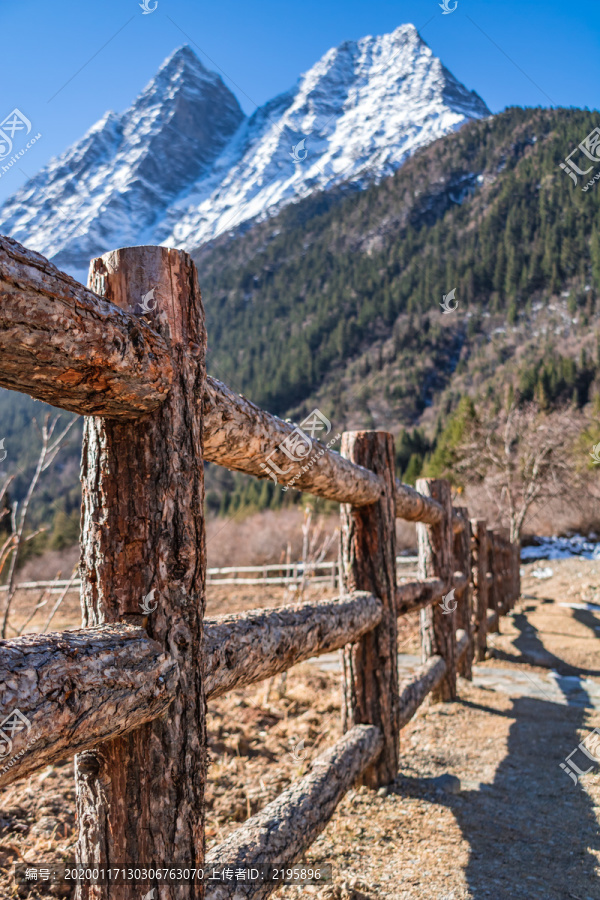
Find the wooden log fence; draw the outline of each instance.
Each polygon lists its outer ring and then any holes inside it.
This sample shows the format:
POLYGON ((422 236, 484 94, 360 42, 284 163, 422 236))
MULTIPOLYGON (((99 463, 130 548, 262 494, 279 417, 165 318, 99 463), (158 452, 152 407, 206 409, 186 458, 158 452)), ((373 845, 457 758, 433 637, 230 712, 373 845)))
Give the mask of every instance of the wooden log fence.
MULTIPOLYGON (((322 414, 312 418, 319 436, 263 411, 204 372, 206 335, 196 269, 185 252, 153 247, 126 248, 92 261, 88 289, 12 239, 0 237, 0 385, 86 416, 82 457, 83 486, 81 592, 84 628, 76 631, 24 636, 0 642, 0 784, 7 784, 52 762, 75 755, 79 837, 76 863, 84 868, 117 863, 158 868, 220 866, 290 865, 301 859, 332 816, 343 794, 358 781, 377 788, 395 779, 402 756, 399 734, 426 699, 450 700, 457 696, 457 672, 470 679, 472 659, 485 659, 486 634, 519 599, 519 547, 452 504, 449 483, 423 478, 414 489, 394 477, 392 435, 380 432, 344 433, 339 454, 327 443, 332 424, 322 414), (342 591, 337 599, 211 618, 204 617, 205 566, 203 459, 341 503, 342 591), (205 855, 206 700, 282 672, 301 661, 337 649, 343 650, 344 737, 313 763, 311 771, 205 855), (396 619, 420 609, 423 664, 408 680, 398 684, 396 619), (397 583, 394 518, 417 522, 419 552, 417 579, 397 583), (158 603, 149 617, 139 603, 152 589, 158 603), (151 288, 158 303, 150 314, 139 304, 151 288)), ((136 884, 80 885, 77 900, 138 900, 136 884)), ((207 898, 268 897, 275 883, 210 885, 207 898)), ((204 897, 204 885, 156 883, 161 900, 204 897)), ((265 587, 285 567, 259 567, 265 587)))

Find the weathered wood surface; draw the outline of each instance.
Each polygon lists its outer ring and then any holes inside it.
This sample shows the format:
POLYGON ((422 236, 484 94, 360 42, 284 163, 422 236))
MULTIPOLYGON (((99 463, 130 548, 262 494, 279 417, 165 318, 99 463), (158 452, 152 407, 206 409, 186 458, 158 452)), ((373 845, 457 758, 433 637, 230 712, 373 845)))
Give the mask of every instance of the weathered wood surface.
MULTIPOLYGON (((415 670, 413 674, 401 682, 399 693, 399 727, 402 728, 406 726, 430 692, 434 694, 444 679, 446 668, 446 664, 441 656, 433 656, 415 670)), ((456 632, 456 657, 459 661, 468 650, 469 643, 467 634, 461 629, 456 632)))
POLYGON ((0 642, 0 721, 18 709, 31 724, 15 734, 11 746, 3 745, 0 760, 0 785, 5 785, 44 766, 124 734, 164 713, 174 696, 178 678, 178 665, 142 628, 123 624, 99 626, 75 631, 25 636, 0 642))
POLYGON ((498 613, 494 610, 490 609, 491 610, 487 610, 486 618, 487 628, 487 633, 493 633, 498 632, 499 617, 498 613))
POLYGON ((476 657, 477 661, 483 661, 486 655, 487 643, 486 637, 487 631, 488 590, 487 567, 488 558, 487 543, 487 528, 485 519, 471 519, 472 539, 472 570, 474 594, 474 636, 476 657))
POLYGON ((269 462, 274 462, 284 475, 274 474, 283 488, 294 478, 293 488, 342 503, 350 502, 357 506, 373 503, 380 498, 383 487, 381 480, 374 473, 353 464, 334 451, 326 448, 325 443, 335 438, 334 428, 323 439, 324 443, 305 435, 299 447, 304 456, 295 462, 278 447, 298 431, 297 426, 286 422, 260 408, 219 381, 209 376, 203 401, 204 417, 204 459, 234 470, 245 472, 260 478, 270 477, 267 468, 269 462))
POLYGON ((512 574, 513 576, 511 582, 512 587, 510 609, 514 608, 515 604, 519 600, 521 593, 521 576, 520 572, 521 560, 521 550, 520 543, 515 543, 512 545, 512 574))
POLYGON ((453 534, 456 536, 464 531, 466 522, 462 515, 460 514, 460 510, 465 508, 453 508, 452 525, 453 534))
MULTIPOLYGON (((284 791, 261 811, 250 818, 224 841, 207 854, 206 868, 225 866, 247 868, 260 865, 288 866, 297 861, 326 826, 340 800, 365 770, 372 766, 381 750, 383 742, 380 732, 373 726, 358 725, 348 732, 329 750, 313 761, 310 773, 284 791)), ((252 884, 239 881, 234 884, 207 884, 206 900, 219 900, 248 898, 262 900, 275 890, 276 884, 252 884)))
MULTIPOLYGON (((155 412, 132 424, 101 418, 86 418, 82 456, 83 505, 81 578, 84 626, 122 621, 144 625, 150 636, 178 662, 180 675, 175 696, 166 716, 144 725, 124 737, 103 744, 76 757, 76 781, 79 830, 78 863, 87 866, 117 862, 200 869, 204 860, 204 791, 206 764, 205 702, 202 673, 205 549, 201 414, 205 372, 205 335, 204 316, 195 266, 186 253, 165 248, 137 247, 115 251, 91 262, 90 285, 120 307, 154 288, 157 305, 152 315, 154 328, 167 340, 176 378, 164 404, 155 412), (144 618, 140 605, 150 592, 147 602, 154 610, 144 618)), ((139 885, 81 887, 79 897, 89 900, 139 900, 139 885)), ((197 885, 160 885, 160 900, 185 900, 202 894, 197 885)))
POLYGON ((399 728, 405 727, 429 693, 434 692, 440 685, 445 676, 446 664, 441 656, 433 656, 415 670, 411 677, 401 682, 399 698, 399 728))
POLYGON ((468 584, 467 577, 463 572, 459 571, 453 573, 452 578, 452 586, 454 590, 456 595, 461 596, 464 592, 468 584))
POLYGON ((409 521, 419 521, 431 524, 436 524, 440 522, 443 516, 443 510, 440 504, 431 497, 423 495, 413 488, 397 479, 395 481, 396 503, 396 516, 409 521))
MULTIPOLYGON (((418 523, 417 530, 419 557, 418 570, 419 578, 435 577, 442 579, 448 593, 452 587, 453 559, 452 501, 450 486, 447 481, 432 479, 417 479, 417 488, 419 492, 434 498, 444 508, 444 516, 437 526, 418 523)), ((446 612, 439 603, 421 610, 421 633, 423 662, 433 656, 442 656, 446 665, 444 676, 439 686, 434 689, 434 700, 451 700, 456 698, 456 662, 455 611, 446 612)), ((453 606, 449 601, 448 605, 451 610, 453 606)))
POLYGON ((404 615, 410 612, 429 606, 437 600, 441 599, 446 586, 442 580, 438 578, 427 578, 422 581, 407 582, 397 585, 396 592, 396 612, 397 616, 404 615))
POLYGON ((469 646, 469 639, 467 633, 462 629, 457 629, 456 636, 456 651, 457 659, 460 660, 463 656, 467 650, 469 646))
POLYGON ((306 603, 296 606, 252 610, 248 612, 205 619, 205 689, 207 698, 216 698, 233 688, 251 684, 287 670, 294 665, 313 656, 339 649, 348 643, 356 640, 379 624, 382 614, 382 602, 366 592, 359 592, 352 597, 345 599, 306 603))
POLYGON ((81 285, 39 254, 25 248, 11 238, 0 236, 0 386, 25 393, 58 407, 77 413, 131 419, 159 408, 169 391, 173 380, 173 367, 165 339, 153 330, 154 324, 131 314, 142 298, 142 293, 131 291, 122 310, 81 285))
POLYGON ((457 672, 467 679, 472 680, 472 662, 474 650, 472 619, 472 584, 471 561, 471 527, 467 507, 459 507, 455 509, 455 514, 463 521, 463 528, 458 532, 454 531, 454 566, 465 575, 465 584, 460 593, 460 597, 456 610, 456 627, 463 630, 467 636, 469 650, 457 660, 457 672))
POLYGON ((499 620, 501 612, 502 596, 502 584, 501 561, 500 555, 496 540, 496 535, 492 529, 487 528, 488 566, 488 573, 492 575, 488 588, 488 609, 494 610, 496 614, 492 627, 488 617, 488 632, 499 632, 499 620))
MULTIPOLYGON (((377 502, 381 496, 382 486, 380 479, 371 471, 355 465, 333 450, 327 449, 324 442, 335 437, 334 430, 321 441, 310 439, 313 448, 302 460, 293 461, 278 446, 293 434, 297 427, 263 410, 216 379, 208 375, 204 400, 204 458, 208 461, 261 478, 273 477, 268 474, 267 457, 285 474, 273 473, 283 488, 293 479, 293 488, 339 502, 360 506, 377 502)), ((443 514, 440 505, 430 498, 421 496, 414 488, 395 479, 396 515, 410 521, 438 522, 443 514)))
POLYGON ((340 506, 342 575, 346 591, 367 591, 378 597, 382 604, 382 616, 379 625, 343 651, 343 726, 346 731, 359 724, 375 725, 382 733, 383 749, 375 764, 363 773, 363 783, 375 788, 389 783, 397 776, 399 754, 396 589, 394 441, 392 435, 384 432, 344 432, 342 443, 342 454, 358 464, 371 468, 381 479, 385 486, 381 500, 367 507, 340 506))

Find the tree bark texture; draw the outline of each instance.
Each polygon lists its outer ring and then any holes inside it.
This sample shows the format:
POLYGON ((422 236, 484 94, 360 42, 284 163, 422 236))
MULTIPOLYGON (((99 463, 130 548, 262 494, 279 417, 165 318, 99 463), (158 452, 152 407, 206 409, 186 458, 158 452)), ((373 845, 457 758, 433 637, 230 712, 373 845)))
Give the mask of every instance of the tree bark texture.
POLYGON ((498 630, 498 623, 499 617, 497 612, 492 609, 488 609, 486 617, 486 627, 487 633, 496 633, 498 630))
MULTIPOLYGON (((345 734, 336 744, 313 762, 311 773, 292 785, 261 811, 249 819, 220 845, 211 850, 206 859, 206 868, 226 866, 246 868, 263 864, 286 867, 296 862, 324 829, 341 799, 368 767, 372 767, 383 745, 382 737, 378 729, 372 726, 357 725, 345 734)), ((275 890, 277 884, 253 884, 236 883, 207 885, 206 900, 226 900, 226 898, 262 900, 275 890)))
POLYGON ((445 589, 444 583, 438 578, 428 578, 423 581, 407 582, 398 585, 396 589, 396 609, 397 617, 426 607, 441 599, 445 589))
POLYGON ((382 616, 382 602, 366 592, 359 592, 348 599, 314 602, 272 609, 259 609, 240 614, 226 615, 205 620, 205 688, 207 698, 215 698, 234 688, 251 684, 287 670, 297 663, 317 655, 335 650, 355 641, 378 625, 382 616))
POLYGON ((446 664, 441 656, 432 656, 414 671, 411 677, 402 681, 400 685, 399 706, 399 727, 404 728, 412 718, 429 693, 436 691, 443 680, 446 672, 446 664))
POLYGON ((431 524, 436 524, 440 522, 443 516, 443 510, 440 504, 432 498, 421 494, 413 488, 396 479, 395 483, 396 489, 396 517, 411 521, 419 521, 431 524))
MULTIPOLYGON (((415 671, 409 678, 403 680, 400 685, 399 702, 399 727, 404 728, 412 718, 429 693, 434 693, 438 689, 444 678, 447 666, 441 656, 432 656, 415 671)), ((469 643, 467 634, 461 629, 456 632, 456 656, 459 661, 468 650, 469 643)))
MULTIPOLYGON (((431 479, 417 479, 417 488, 419 492, 434 498, 444 508, 444 517, 438 525, 417 524, 417 529, 419 562, 418 567, 419 578, 437 577, 441 579, 446 586, 445 594, 452 588, 453 560, 452 556, 453 546, 452 506, 450 485, 447 481, 431 479)), ((456 663, 455 612, 445 612, 439 603, 421 610, 421 633, 423 662, 433 656, 441 656, 447 665, 443 680, 433 693, 433 700, 451 700, 456 698, 456 663)))
MULTIPOLYGON (((303 454, 307 449, 306 440, 313 446, 300 461, 293 461, 279 446, 297 431, 297 427, 261 409, 209 375, 203 402, 204 414, 204 458, 208 461, 261 478, 269 477, 268 463, 273 462, 285 475, 274 475, 283 487, 294 478, 294 488, 341 503, 349 502, 357 506, 378 502, 384 486, 376 474, 353 464, 309 435, 304 440, 303 454)), ((333 427, 327 440, 332 440, 335 436, 333 427)))
POLYGON ((521 577, 520 573, 521 557, 521 549, 520 542, 517 542, 511 545, 513 554, 512 561, 512 569, 513 577, 511 581, 513 588, 510 608, 512 609, 521 596, 521 577))
MULTIPOLYGON (((144 625, 150 636, 178 663, 180 675, 175 697, 166 717, 147 724, 125 736, 76 757, 77 804, 79 824, 78 860, 81 865, 126 863, 197 868, 204 864, 204 793, 206 758, 205 707, 202 673, 205 549, 201 415, 205 373, 205 337, 204 316, 195 267, 187 253, 159 247, 134 247, 112 252, 90 263, 90 286, 120 307, 154 289, 153 326, 168 342, 175 378, 168 398, 158 411, 130 425, 100 418, 86 418, 82 457, 82 601, 84 625, 123 622, 144 625)), ((107 900, 139 900, 139 888, 108 885, 82 888, 80 897, 107 900)), ((179 900, 203 896, 201 886, 160 884, 160 900, 179 900)))
POLYGON ((472 537, 472 567, 474 594, 474 606, 476 657, 478 661, 484 661, 487 648, 487 641, 486 636, 487 628, 488 591, 487 570, 488 558, 486 521, 482 519, 471 519, 472 537))
POLYGON ((501 583, 501 589, 499 605, 499 611, 500 615, 504 615, 509 611, 512 591, 511 582, 510 549, 510 545, 501 534, 496 533, 495 538, 495 548, 499 561, 499 568, 501 583))
MULTIPOLYGON (((297 427, 263 410, 216 379, 208 375, 204 400, 204 458, 208 461, 261 478, 269 477, 268 470, 264 466, 267 456, 286 474, 277 478, 283 487, 293 478, 296 489, 339 502, 360 506, 377 502, 381 498, 382 484, 374 473, 351 463, 319 441, 312 440, 313 451, 306 454, 306 460, 294 462, 279 447, 285 439, 290 437, 297 427)), ((442 514, 441 506, 431 498, 422 496, 412 487, 396 480, 396 515, 409 521, 439 522, 442 514)))
POLYGON ((23 247, 11 238, 0 236, 0 386, 28 394, 38 399, 75 413, 125 419, 136 418, 158 408, 164 402, 173 381, 172 363, 166 340, 153 330, 153 320, 132 315, 142 298, 142 293, 132 292, 121 310, 63 273, 41 255, 23 247))
POLYGON ((490 620, 488 616, 488 632, 498 632, 502 593, 502 579, 499 553, 497 551, 495 535, 492 529, 488 528, 487 533, 488 557, 488 571, 492 576, 491 583, 488 589, 488 609, 493 610, 496 614, 494 623, 490 628, 490 620))
POLYGON ((456 632, 456 649, 457 659, 461 660, 464 655, 469 647, 469 639, 467 633, 462 629, 458 629, 456 632))
POLYGON ((164 713, 175 695, 178 678, 178 665, 142 628, 121 624, 57 633, 28 635, 0 642, 0 718, 2 722, 18 709, 31 724, 16 732, 9 745, 2 743, 0 762, 0 785, 5 785, 44 766, 124 734, 164 713))
POLYGON ((342 454, 357 464, 373 469, 385 485, 383 499, 368 507, 357 508, 346 504, 341 507, 342 570, 346 591, 367 591, 380 598, 383 608, 380 624, 344 650, 343 718, 345 731, 360 723, 378 726, 383 736, 383 751, 375 764, 363 774, 364 783, 374 787, 390 783, 396 776, 398 769, 398 726, 397 721, 398 701, 396 592, 394 443, 391 435, 383 432, 346 432, 342 441, 342 454))
POLYGON ((469 649, 457 662, 457 673, 472 681, 472 662, 474 650, 472 619, 472 584, 471 561, 471 528, 467 507, 457 507, 454 511, 463 522, 463 528, 459 531, 454 533, 454 568, 466 575, 466 583, 460 595, 456 609, 456 627, 463 630, 467 636, 469 649))

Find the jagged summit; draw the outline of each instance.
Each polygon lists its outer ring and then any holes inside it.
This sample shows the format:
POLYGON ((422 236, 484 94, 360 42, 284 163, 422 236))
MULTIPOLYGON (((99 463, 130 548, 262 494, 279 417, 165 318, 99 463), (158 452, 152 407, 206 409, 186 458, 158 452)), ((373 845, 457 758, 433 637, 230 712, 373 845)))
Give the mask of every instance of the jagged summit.
POLYGON ((50 257, 79 278, 86 272, 89 258, 114 247, 138 243, 163 243, 191 248, 225 231, 317 190, 350 181, 359 188, 392 172, 413 152, 471 119, 490 115, 483 101, 457 81, 420 37, 414 25, 406 24, 383 36, 370 36, 332 48, 288 90, 245 117, 237 100, 219 75, 207 69, 188 45, 180 46, 165 60, 152 80, 124 114, 108 113, 73 146, 49 164, 0 208, 0 230, 50 257))

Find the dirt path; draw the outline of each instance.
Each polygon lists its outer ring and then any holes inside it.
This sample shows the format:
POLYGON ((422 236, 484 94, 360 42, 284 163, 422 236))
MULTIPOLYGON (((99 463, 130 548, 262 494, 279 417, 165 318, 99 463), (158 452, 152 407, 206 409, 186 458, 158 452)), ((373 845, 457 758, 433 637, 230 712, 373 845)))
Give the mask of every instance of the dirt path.
MULTIPOLYGON (((362 900, 366 897, 405 900, 600 900, 600 766, 575 784, 559 765, 600 722, 600 608, 591 607, 600 589, 600 564, 583 560, 526 566, 526 572, 545 566, 554 569, 550 579, 523 578, 524 597, 513 616, 502 620, 502 634, 491 636, 494 656, 476 668, 473 684, 460 680, 460 698, 455 704, 426 704, 402 733, 400 774, 387 793, 374 794, 363 788, 349 793, 306 858, 313 863, 332 862, 335 883, 319 888, 283 888, 276 897, 316 896, 333 900, 362 900), (532 659, 555 669, 530 664, 532 659)), ((285 686, 276 678, 268 700, 264 684, 220 698, 209 707, 211 767, 209 778, 207 837, 209 846, 219 843, 232 829, 307 771, 313 758, 340 735, 339 672, 334 656, 306 663, 289 672, 285 686)), ((50 861, 73 855, 75 821, 71 762, 13 785, 0 796, 0 898, 54 896, 38 888, 18 895, 9 874, 13 860, 50 861)), ((264 592, 255 590, 244 596, 212 597, 211 612, 264 603, 264 592)), ((406 665, 418 650, 415 618, 401 620, 401 647, 406 665)), ((584 769, 592 764, 578 750, 572 761, 584 769)))

